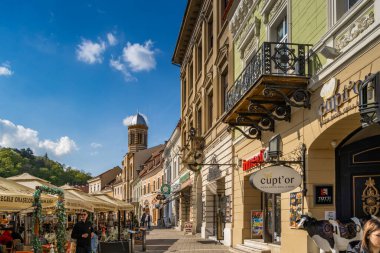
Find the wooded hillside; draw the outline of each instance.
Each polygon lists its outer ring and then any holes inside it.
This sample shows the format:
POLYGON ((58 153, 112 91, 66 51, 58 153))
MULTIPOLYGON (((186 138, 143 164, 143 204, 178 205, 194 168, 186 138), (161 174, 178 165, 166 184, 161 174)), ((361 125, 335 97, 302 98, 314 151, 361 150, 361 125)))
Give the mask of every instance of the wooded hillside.
POLYGON ((87 183, 87 180, 91 178, 91 174, 77 170, 59 163, 48 158, 47 153, 44 157, 34 155, 31 149, 24 149, 0 148, 0 177, 8 177, 18 175, 26 172, 34 176, 44 179, 57 186, 61 186, 67 183, 71 185, 83 185, 87 183))

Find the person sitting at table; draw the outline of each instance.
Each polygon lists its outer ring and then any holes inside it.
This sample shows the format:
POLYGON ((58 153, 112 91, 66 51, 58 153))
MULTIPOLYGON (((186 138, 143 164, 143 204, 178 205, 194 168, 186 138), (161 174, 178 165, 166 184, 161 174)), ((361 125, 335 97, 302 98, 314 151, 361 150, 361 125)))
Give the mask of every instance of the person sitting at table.
POLYGON ((9 248, 12 247, 12 243, 13 239, 10 232, 8 231, 10 230, 5 230, 1 236, 0 237, 0 243, 1 245, 5 245, 9 248))
POLYGON ((20 239, 21 243, 24 243, 24 241, 20 233, 14 230, 12 230, 11 237, 14 239, 20 239))

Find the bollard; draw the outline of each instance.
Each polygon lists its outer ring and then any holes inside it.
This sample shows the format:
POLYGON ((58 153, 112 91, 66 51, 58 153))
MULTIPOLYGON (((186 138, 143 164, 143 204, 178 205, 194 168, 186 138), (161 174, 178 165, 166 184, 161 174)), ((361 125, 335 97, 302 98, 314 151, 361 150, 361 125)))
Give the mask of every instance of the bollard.
POLYGON ((134 253, 135 252, 134 249, 134 231, 129 231, 130 236, 129 245, 129 251, 130 253, 134 253))
POLYGON ((145 252, 146 250, 146 230, 144 230, 146 229, 142 230, 142 238, 143 236, 142 241, 142 251, 145 252))

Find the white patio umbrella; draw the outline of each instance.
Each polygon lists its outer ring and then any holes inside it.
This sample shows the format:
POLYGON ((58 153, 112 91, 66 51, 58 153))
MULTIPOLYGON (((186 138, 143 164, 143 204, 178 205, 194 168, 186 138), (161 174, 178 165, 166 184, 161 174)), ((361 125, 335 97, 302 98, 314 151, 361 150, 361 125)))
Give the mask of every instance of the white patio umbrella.
MULTIPOLYGON (((64 198, 65 196, 64 203, 65 207, 68 212, 72 211, 75 212, 79 210, 84 210, 92 212, 94 211, 94 207, 88 202, 83 201, 81 198, 79 198, 75 195, 68 191, 63 189, 64 191, 64 198)), ((32 189, 34 189, 38 186, 43 186, 41 185, 52 187, 61 188, 54 185, 43 179, 34 176, 27 173, 24 173, 19 175, 7 178, 26 186, 32 189)))
MULTIPOLYGON (((34 199, 33 197, 34 191, 33 189, 17 183, 12 180, 0 177, 0 211, 7 212, 17 212, 32 207, 34 199)), ((49 208, 54 207, 57 200, 56 197, 43 194, 41 197, 42 208, 49 208)))

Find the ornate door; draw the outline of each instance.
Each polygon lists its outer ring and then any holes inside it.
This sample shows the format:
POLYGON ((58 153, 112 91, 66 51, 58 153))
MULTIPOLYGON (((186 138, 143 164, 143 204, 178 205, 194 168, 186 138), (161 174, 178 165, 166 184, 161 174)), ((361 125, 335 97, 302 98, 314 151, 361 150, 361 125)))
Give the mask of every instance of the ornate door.
POLYGON ((380 216, 380 135, 353 142, 340 148, 336 153, 336 159, 337 163, 336 170, 336 182, 337 188, 336 193, 337 219, 347 219, 351 217, 362 217, 368 215, 380 216))

